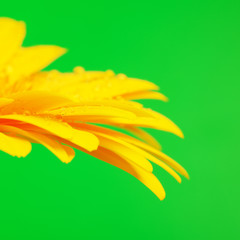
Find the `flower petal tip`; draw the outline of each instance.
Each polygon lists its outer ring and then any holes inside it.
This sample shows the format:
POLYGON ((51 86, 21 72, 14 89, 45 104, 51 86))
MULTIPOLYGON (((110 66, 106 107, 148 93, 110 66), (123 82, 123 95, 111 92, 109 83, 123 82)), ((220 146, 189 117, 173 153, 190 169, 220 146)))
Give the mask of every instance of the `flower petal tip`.
POLYGON ((177 134, 180 138, 184 139, 184 135, 182 131, 182 130, 179 129, 178 134, 177 134))
POLYGON ((185 177, 189 180, 190 180, 190 176, 186 171, 186 176, 185 177))
POLYGON ((162 201, 166 198, 166 193, 164 192, 165 193, 160 196, 157 197, 162 201))

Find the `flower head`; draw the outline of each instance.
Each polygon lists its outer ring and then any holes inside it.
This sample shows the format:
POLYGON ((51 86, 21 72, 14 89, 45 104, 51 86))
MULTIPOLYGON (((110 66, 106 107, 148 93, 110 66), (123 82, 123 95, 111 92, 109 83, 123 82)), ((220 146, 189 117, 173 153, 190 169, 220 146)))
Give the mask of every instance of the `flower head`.
POLYGON ((75 153, 73 149, 78 149, 124 170, 137 178, 161 199, 165 198, 165 192, 160 182, 152 173, 153 169, 151 162, 155 163, 171 174, 177 181, 181 182, 180 174, 188 178, 186 170, 176 162, 162 152, 159 144, 153 137, 140 127, 157 129, 173 133, 183 138, 181 130, 171 121, 164 116, 150 109, 146 109, 139 103, 130 100, 149 99, 168 100, 165 96, 156 91, 158 87, 153 83, 143 80, 128 77, 123 74, 115 74, 109 70, 105 72, 91 71, 86 71, 81 67, 76 67, 72 73, 62 73, 55 70, 51 71, 40 71, 53 61, 65 53, 65 49, 55 46, 44 46, 22 47, 22 43, 25 36, 25 23, 6 18, 0 18, 0 150, 17 157, 25 157, 31 150, 31 143, 38 143, 45 146, 63 162, 68 163, 74 158, 75 153), (123 129, 136 137, 129 135, 113 129, 123 129))

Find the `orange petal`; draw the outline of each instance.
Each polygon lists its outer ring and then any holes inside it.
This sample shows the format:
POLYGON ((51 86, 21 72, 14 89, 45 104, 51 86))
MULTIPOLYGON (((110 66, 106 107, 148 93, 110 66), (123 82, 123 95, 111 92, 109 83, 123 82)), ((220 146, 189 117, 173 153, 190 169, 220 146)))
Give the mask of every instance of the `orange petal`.
POLYGON ((164 189, 162 185, 156 177, 150 172, 146 171, 142 168, 133 163, 131 163, 131 164, 116 154, 110 151, 100 147, 99 148, 98 150, 91 153, 90 154, 97 158, 98 158, 127 172, 135 177, 151 190, 161 201, 165 198, 165 193, 164 189))
POLYGON ((80 146, 85 149, 89 151, 92 151, 97 149, 99 143, 98 138, 94 135, 88 132, 74 129, 69 125, 60 121, 46 118, 43 118, 35 116, 30 116, 11 114, 13 115, 6 115, 0 116, 0 119, 7 121, 10 120, 14 120, 19 121, 23 123, 27 123, 45 130, 46 131, 61 138, 66 139, 75 144, 80 146))

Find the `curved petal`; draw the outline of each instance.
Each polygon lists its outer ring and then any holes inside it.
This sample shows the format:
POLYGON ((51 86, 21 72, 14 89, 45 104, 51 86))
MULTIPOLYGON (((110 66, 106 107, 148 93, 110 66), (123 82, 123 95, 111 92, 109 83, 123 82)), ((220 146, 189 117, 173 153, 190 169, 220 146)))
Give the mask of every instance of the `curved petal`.
POLYGON ((135 115, 131 112, 124 110, 112 107, 100 106, 81 106, 77 107, 71 107, 54 110, 52 110, 46 113, 52 114, 50 115, 60 116, 65 120, 69 120, 86 121, 86 119, 92 119, 100 117, 120 117, 130 119, 135 117, 135 115))
POLYGON ((157 149, 161 150, 162 148, 159 142, 151 135, 142 129, 138 128, 139 127, 129 126, 124 126, 124 128, 134 135, 142 140, 151 146, 157 149))
POLYGON ((126 160, 131 161, 137 165, 141 167, 145 170, 149 172, 153 172, 153 168, 151 164, 144 156, 133 150, 127 146, 126 146, 119 141, 115 141, 107 136, 106 135, 102 135, 98 133, 95 135, 97 135, 100 141, 100 146, 113 152, 120 156, 126 160))
POLYGON ((181 178, 180 177, 176 172, 163 162, 153 156, 147 152, 121 139, 114 137, 111 135, 106 134, 93 131, 94 134, 99 137, 100 142, 100 146, 102 146, 105 148, 117 153, 118 155, 123 156, 123 152, 126 153, 127 157, 129 156, 130 149, 133 153, 133 157, 134 155, 136 156, 132 158, 134 159, 135 164, 139 165, 141 157, 145 160, 143 167, 146 170, 147 170, 144 166, 149 166, 146 164, 147 162, 151 165, 147 160, 148 159, 153 162, 157 164, 161 167, 171 175, 179 182, 181 182, 181 178), (117 149, 113 147, 117 145, 117 149))
MULTIPOLYGON (((181 174, 187 178, 189 178, 189 176, 187 172, 181 165, 165 154, 157 149, 139 140, 125 134, 113 130, 98 126, 88 124, 72 123, 71 125, 81 129, 84 129, 89 131, 93 131, 96 135, 100 134, 104 134, 105 136, 109 138, 113 138, 114 136, 115 141, 120 141, 120 139, 122 144, 123 144, 129 148, 134 150, 138 152, 139 153, 139 149, 137 149, 133 146, 135 146, 142 149, 146 152, 141 152, 140 153, 151 161, 155 163, 163 168, 167 171, 170 171, 170 175, 172 172, 169 168, 165 169, 166 166, 161 162, 164 162, 176 171, 181 174), (148 152, 149 154, 150 152, 151 156, 145 153, 148 152), (157 157, 157 158, 153 157, 152 154, 153 155, 157 157)), ((179 177, 174 174, 176 173, 173 173, 173 174, 179 182, 181 182, 180 181, 179 177)))
POLYGON ((60 121, 51 119, 33 116, 17 115, 12 114, 14 115, 8 115, 0 116, 0 119, 7 120, 14 120, 19 121, 24 123, 28 123, 34 126, 36 126, 52 134, 62 138, 66 139, 83 148, 89 151, 92 151, 97 149, 99 142, 98 138, 95 135, 85 131, 82 131, 74 129, 69 125, 60 121))
POLYGON ((12 136, 6 135, 0 132, 0 150, 5 152, 13 156, 22 157, 24 157, 28 155, 31 151, 31 144, 28 140, 14 136, 12 136))
MULTIPOLYGON (((73 102, 67 98, 64 97, 60 95, 53 93, 46 92, 40 91, 29 91, 27 92, 20 93, 13 95, 11 95, 11 102, 9 101, 8 105, 1 109, 1 113, 4 114, 10 114, 14 112, 19 114, 27 112, 36 114, 37 113, 62 106, 64 106, 68 104, 72 104, 73 102)), ((1 105, 1 97, 0 99, 0 107, 1 105)))
POLYGON ((0 107, 4 107, 4 106, 8 105, 14 101, 14 99, 8 98, 1 98, 0 96, 0 107))
POLYGON ((18 21, 8 18, 0 18, 0 66, 0 70, 4 64, 10 60, 10 59, 20 47, 22 43, 26 33, 26 29, 25 24, 24 22, 18 21))
POLYGON ((163 115, 161 120, 159 117, 159 119, 147 117, 138 117, 130 119, 124 118, 115 117, 103 118, 96 118, 88 122, 95 123, 100 123, 115 126, 119 126, 123 128, 124 128, 125 124, 126 126, 143 127, 156 129, 168 132, 170 132, 182 138, 183 138, 183 134, 181 130, 170 120, 164 116, 163 115))
POLYGON ((139 91, 141 92, 136 92, 122 95, 123 98, 127 100, 132 100, 149 99, 153 99, 165 101, 168 101, 168 98, 164 95, 162 93, 150 91, 139 91))
POLYGON ((80 150, 110 164, 119 168, 127 172, 135 177, 151 190, 161 201, 165 198, 165 191, 162 185, 156 177, 149 171, 141 167, 137 164, 133 162, 126 158, 122 157, 116 153, 113 152, 100 146, 98 148, 96 151, 89 152, 76 145, 72 144, 68 141, 63 139, 63 143, 70 145, 75 148, 80 150))
POLYGON ((11 81, 15 81, 21 78, 30 76, 32 74, 37 72, 41 70, 47 66, 66 52, 66 50, 60 47, 56 46, 50 46, 44 45, 46 46, 37 46, 22 48, 17 52, 13 59, 9 62, 7 66, 8 70, 8 76, 10 77, 11 81))
POLYGON ((63 162, 68 163, 73 159, 75 155, 74 150, 68 148, 70 147, 65 146, 54 140, 50 137, 46 135, 41 134, 31 131, 25 131, 19 128, 11 126, 1 125, 0 126, 0 130, 6 132, 14 133, 22 136, 29 139, 33 140, 38 143, 42 144, 44 146, 60 159, 63 162))
POLYGON ((135 177, 151 190, 161 201, 165 198, 165 191, 162 185, 156 177, 150 172, 146 171, 142 168, 133 163, 131 163, 131 164, 116 154, 110 151, 100 147, 97 151, 90 153, 90 154, 99 159, 119 168, 127 172, 135 177))

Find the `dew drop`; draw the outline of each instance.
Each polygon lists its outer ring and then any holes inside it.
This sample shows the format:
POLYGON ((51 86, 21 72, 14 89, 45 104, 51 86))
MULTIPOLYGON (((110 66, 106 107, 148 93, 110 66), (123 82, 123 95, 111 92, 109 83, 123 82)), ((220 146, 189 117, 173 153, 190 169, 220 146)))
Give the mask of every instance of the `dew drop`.
POLYGON ((78 66, 76 67, 75 67, 73 71, 75 72, 73 73, 80 74, 81 74, 85 71, 83 67, 78 66))

